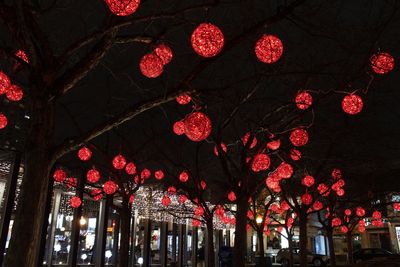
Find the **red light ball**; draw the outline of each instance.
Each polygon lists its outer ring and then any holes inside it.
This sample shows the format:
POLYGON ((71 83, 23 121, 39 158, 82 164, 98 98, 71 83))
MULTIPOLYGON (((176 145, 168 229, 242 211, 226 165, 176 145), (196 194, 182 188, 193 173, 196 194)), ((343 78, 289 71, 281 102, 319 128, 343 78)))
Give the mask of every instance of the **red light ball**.
POLYGON ((94 169, 89 170, 87 173, 86 178, 87 176, 87 181, 91 183, 95 183, 99 181, 100 177, 100 174, 98 170, 97 172, 97 170, 93 168, 94 169))
POLYGON ((82 203, 81 199, 77 196, 75 196, 71 198, 70 201, 70 206, 74 208, 76 208, 80 207, 82 203))
POLYGON ((91 158, 92 154, 91 150, 85 146, 86 147, 82 147, 78 152, 78 155, 79 159, 83 161, 87 161, 91 158))
POLYGON ((115 156, 112 162, 113 167, 118 170, 122 170, 125 166, 126 165, 126 161, 125 157, 121 155, 116 155, 118 156, 115 156))
POLYGON ((187 201, 187 197, 184 195, 179 195, 178 201, 180 201, 178 202, 182 204, 185 203, 187 201))
POLYGON ((145 168, 146 169, 143 169, 141 173, 141 177, 142 179, 146 179, 150 178, 151 174, 151 171, 149 169, 145 168))
POLYGON ((270 165, 270 157, 266 154, 260 153, 262 154, 259 154, 255 155, 251 165, 251 169, 255 172, 257 172, 264 171, 268 169, 270 165))
POLYGON ((183 93, 185 94, 182 94, 176 97, 176 101, 181 105, 185 105, 189 103, 190 103, 191 99, 191 96, 187 94, 183 93))
POLYGON ((287 179, 291 177, 293 174, 293 167, 289 164, 285 162, 282 162, 277 168, 276 172, 279 178, 287 179))
POLYGON ((6 93, 6 96, 8 100, 16 102, 21 100, 22 99, 24 94, 22 88, 16 85, 11 85, 8 89, 6 93))
POLYGON ((353 115, 357 114, 361 112, 363 108, 363 101, 361 97, 357 95, 353 94, 349 94, 344 97, 342 101, 342 108, 344 112, 348 114, 353 115))
POLYGON ((359 217, 364 217, 366 212, 365 211, 362 207, 357 207, 356 210, 356 215, 359 217))
POLYGON ((157 180, 162 180, 164 177, 165 176, 163 171, 162 170, 158 170, 156 171, 155 171, 154 175, 157 180))
POLYGON ((168 197, 170 196, 164 195, 161 201, 162 205, 166 207, 168 207, 171 203, 171 199, 168 197))
POLYGON ((299 146, 303 146, 307 144, 309 139, 307 131, 304 129, 299 128, 294 130, 293 130, 290 135, 290 140, 293 145, 299 147, 299 146))
POLYGON ((273 35, 264 35, 256 42, 255 51, 257 57, 261 62, 269 64, 274 63, 279 60, 283 53, 283 44, 281 40, 277 37, 273 35))
POLYGON ((189 175, 187 171, 182 171, 179 176, 179 180, 184 183, 188 181, 189 177, 189 175))
POLYGON ((377 220, 377 219, 381 219, 382 215, 381 212, 377 211, 374 211, 372 215, 373 218, 377 220))
MULTIPOLYGON (((226 144, 222 143, 220 145, 220 149, 224 152, 226 153, 227 152, 227 148, 226 144)), ((217 145, 214 146, 214 151, 213 151, 216 156, 219 156, 219 154, 217 145)))
POLYGON ((11 82, 8 76, 4 73, 0 71, 0 95, 5 94, 11 85, 11 82))
POLYGON ((329 187, 326 185, 322 183, 318 185, 317 190, 318 190, 320 195, 325 196, 329 195, 329 187))
POLYGON ((314 185, 315 181, 314 177, 313 177, 309 175, 305 176, 302 180, 302 184, 307 187, 310 187, 314 185))
POLYGON ((192 34, 191 39, 192 48, 193 48, 195 52, 199 55, 207 58, 216 56, 222 49, 224 45, 224 36, 221 30, 216 26, 210 23, 202 23, 196 28, 192 34))
POLYGON ((8 120, 6 116, 2 113, 0 113, 0 129, 4 129, 7 125, 8 124, 8 120))
POLYGON ((90 193, 90 194, 95 201, 97 201, 101 199, 102 199, 103 195, 101 189, 95 188, 97 189, 93 189, 90 193))
POLYGON ((345 190, 341 188, 337 190, 336 193, 337 195, 341 197, 342 196, 345 194, 345 190))
POLYGON ((67 177, 67 173, 63 170, 60 169, 56 170, 55 171, 53 174, 53 178, 56 182, 60 182, 60 183, 64 181, 67 177))
POLYGON ((302 155, 300 151, 294 148, 292 150, 291 148, 290 155, 290 156, 293 161, 297 161, 300 160, 302 155))
POLYGON ((132 14, 138 9, 140 2, 140 0, 105 0, 105 1, 109 8, 112 13, 118 16, 128 16, 132 14))
POLYGON ((285 211, 289 210, 290 209, 290 205, 285 201, 282 201, 280 205, 281 209, 285 211))
POLYGON ((185 123, 182 121, 178 121, 174 123, 173 128, 173 132, 177 135, 183 135, 185 132, 185 123))
POLYGON ((65 182, 68 188, 75 187, 77 187, 77 179, 73 177, 68 177, 70 178, 67 178, 65 182))
POLYGON ((234 192, 232 190, 228 195, 228 199, 232 202, 236 200, 236 196, 234 192))
POLYGON ((204 214, 204 210, 201 206, 197 206, 194 212, 196 216, 202 216, 204 214))
POLYGON ((344 213, 346 216, 350 216, 352 213, 351 209, 345 209, 344 213))
POLYGON ((301 200, 302 204, 306 205, 310 205, 312 203, 313 199, 311 195, 312 194, 306 193, 301 196, 301 200))
POLYGON ((341 219, 336 217, 332 219, 332 226, 335 227, 340 226, 342 223, 341 219))
POLYGON ((396 211, 400 211, 400 203, 394 203, 393 205, 393 209, 396 211))
POLYGON ((196 219, 192 219, 192 226, 195 227, 200 227, 201 226, 201 222, 200 221, 196 219))
POLYGON ((125 172, 130 175, 132 175, 136 174, 137 170, 136 165, 132 162, 130 162, 126 164, 125 168, 125 172))
POLYGON ((132 194, 129 199, 129 203, 132 204, 134 202, 135 198, 134 194, 133 196, 132 194))
POLYGON ((155 49, 154 51, 157 56, 161 59, 164 65, 169 64, 173 57, 173 53, 170 47, 164 44, 159 44, 155 49))
POLYGON ((145 76, 149 78, 155 78, 161 75, 163 71, 163 67, 164 65, 162 59, 159 57, 154 53, 150 53, 143 56, 140 62, 140 67, 141 73, 145 76))
POLYGON ((177 191, 175 187, 173 186, 169 186, 171 187, 168 187, 167 191, 168 193, 173 195, 174 193, 175 195, 177 191))
POLYGON ((315 211, 319 211, 320 210, 323 208, 323 204, 319 201, 315 201, 313 204, 313 208, 315 211))
POLYGON ((103 189, 106 194, 111 195, 109 194, 114 194, 117 190, 118 189, 118 185, 114 182, 110 180, 106 182, 103 185, 103 189))
POLYGON ((24 53, 26 52, 22 50, 18 50, 17 52, 16 50, 15 56, 19 58, 24 61, 24 62, 29 63, 29 59, 26 53, 24 53))
MULTIPOLYGON (((248 132, 243 136, 242 141, 242 142, 245 147, 248 142, 251 134, 250 132, 249 132, 248 132)), ((252 139, 252 143, 250 144, 250 148, 254 148, 257 144, 257 140, 255 136, 253 134, 252 139)))
POLYGON ((306 91, 299 91, 296 96, 295 101, 297 108, 302 109, 300 110, 305 110, 309 108, 312 104, 313 101, 312 96, 311 94, 306 91))
POLYGON ((380 52, 373 55, 370 59, 371 66, 374 72, 378 74, 385 74, 393 70, 395 63, 393 56, 389 54, 384 52, 380 52))
POLYGON ((337 168, 335 168, 334 170, 333 168, 331 175, 334 180, 336 180, 341 179, 343 175, 342 174, 341 170, 337 168))
POLYGON ((212 129, 212 125, 211 121, 208 116, 201 112, 194 112, 189 115, 184 119, 185 131, 186 136, 191 140, 197 142, 205 140, 210 134, 212 129))
POLYGON ((267 147, 268 149, 275 150, 279 149, 280 145, 281 145, 281 141, 278 139, 276 140, 274 140, 267 143, 267 147))

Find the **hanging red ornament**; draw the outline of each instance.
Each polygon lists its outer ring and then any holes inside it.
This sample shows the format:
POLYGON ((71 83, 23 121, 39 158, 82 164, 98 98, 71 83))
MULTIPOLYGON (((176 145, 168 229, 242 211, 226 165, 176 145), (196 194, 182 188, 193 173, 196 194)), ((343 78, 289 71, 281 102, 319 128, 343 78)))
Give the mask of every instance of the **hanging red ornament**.
POLYGON ((374 54, 370 59, 371 66, 374 72, 378 74, 385 74, 393 70, 395 63, 393 56, 388 53, 383 52, 379 52, 379 53, 374 54))
POLYGON ((204 209, 200 206, 198 206, 196 207, 194 212, 196 216, 202 216, 204 213, 204 209))
POLYGON ((300 151, 295 148, 293 148, 292 150, 291 148, 290 155, 290 156, 292 160, 296 161, 300 160, 302 155, 300 151))
POLYGON ((365 226, 359 225, 358 230, 360 233, 365 232, 365 228, 366 230, 365 226))
POLYGON ((173 128, 173 132, 178 135, 183 135, 185 132, 185 125, 183 121, 178 121, 174 123, 173 128))
MULTIPOLYGON (((226 144, 221 142, 220 147, 221 150, 225 153, 227 152, 227 148, 226 144)), ((216 144, 214 147, 214 154, 217 156, 219 156, 218 148, 216 144)))
POLYGON ((310 187, 314 185, 315 181, 314 177, 310 176, 311 175, 306 175, 302 180, 302 184, 307 187, 310 187))
POLYGON ((207 186, 206 182, 203 180, 201 180, 200 183, 200 188, 203 190, 205 190, 207 186))
POLYGON ((332 171, 331 175, 334 180, 342 179, 342 175, 343 177, 341 170, 337 168, 334 168, 332 171))
POLYGON ((191 140, 197 142, 205 140, 210 134, 212 129, 212 125, 211 121, 208 116, 201 112, 193 112, 184 119, 185 131, 186 136, 191 140))
POLYGON ((197 54, 204 57, 212 57, 217 55, 222 49, 224 45, 224 36, 221 30, 216 26, 210 23, 202 23, 194 30, 191 37, 191 41, 192 47, 197 54))
POLYGON ((26 53, 24 53, 26 52, 22 50, 18 50, 17 52, 16 50, 15 56, 19 58, 25 62, 29 64, 29 59, 26 53))
POLYGON ((173 53, 170 47, 165 44, 159 44, 154 50, 155 54, 161 59, 164 65, 169 64, 173 57, 173 53))
POLYGON ((6 92, 6 96, 8 100, 16 102, 21 100, 22 99, 24 94, 22 88, 16 85, 11 85, 7 90, 6 92))
POLYGON ((192 226, 195 227, 200 227, 201 226, 201 222, 200 221, 196 219, 192 219, 192 226))
POLYGON ((125 167, 126 163, 126 161, 125 157, 121 155, 118 155, 114 157, 112 161, 112 164, 115 169, 121 170, 125 167))
POLYGON ((132 204, 134 202, 135 198, 135 196, 134 195, 130 195, 129 199, 129 203, 132 204))
POLYGON ((130 162, 126 164, 125 168, 125 172, 130 175, 132 175, 136 174, 137 169, 135 164, 132 162, 130 162))
POLYGON ((374 211, 372 215, 373 218, 377 220, 377 219, 381 219, 382 215, 381 212, 377 211, 374 211))
POLYGON ((100 174, 97 170, 93 168, 94 169, 90 169, 87 173, 86 177, 88 182, 93 183, 94 183, 98 182, 100 178, 100 174))
POLYGON ((270 210, 274 212, 276 212, 280 209, 279 208, 278 204, 274 203, 273 202, 270 206, 270 210))
POLYGON ((364 217, 365 215, 365 210, 361 207, 357 207, 356 210, 356 215, 359 217, 364 217))
POLYGON ((289 210, 290 209, 290 205, 285 201, 282 201, 280 205, 281 209, 285 211, 289 210))
POLYGON ((0 71, 0 95, 5 94, 11 85, 11 82, 8 76, 4 73, 0 71))
POLYGON ((310 205, 312 203, 313 199, 311 195, 312 194, 306 193, 301 196, 301 200, 303 205, 310 205))
POLYGON ((179 195, 178 201, 180 201, 178 202, 182 204, 185 203, 187 201, 187 197, 184 195, 179 195))
POLYGON ((269 64, 274 63, 279 60, 283 53, 283 44, 281 40, 277 37, 273 35, 268 35, 264 34, 256 43, 255 48, 255 52, 257 57, 261 62, 269 64))
POLYGON ((0 129, 4 129, 7 125, 8 124, 8 120, 6 116, 2 113, 0 113, 0 129))
POLYGON ((102 190, 97 188, 95 189, 93 189, 90 193, 90 194, 95 201, 97 201, 103 198, 102 190))
POLYGON ((188 94, 184 93, 176 97, 176 101, 181 105, 185 105, 189 103, 190 103, 191 99, 191 96, 188 94))
POLYGON ((261 153, 256 155, 255 155, 251 164, 251 168, 254 172, 258 172, 267 170, 269 168, 270 164, 270 158, 267 154, 261 153))
POLYGON ((164 195, 161 201, 162 205, 166 207, 168 207, 171 203, 171 199, 168 197, 170 196, 164 195))
POLYGON ((280 178, 276 175, 269 175, 266 180, 266 186, 271 189, 275 191, 275 189, 279 188, 279 184, 280 178))
POLYGON ((183 183, 187 182, 189 178, 189 173, 186 171, 182 171, 179 176, 179 180, 183 183))
POLYGON ((393 209, 396 211, 400 211, 400 203, 394 203, 393 205, 393 209))
POLYGON ((341 225, 342 223, 341 219, 337 217, 336 217, 332 219, 332 227, 337 227, 341 225))
POLYGON ((342 108, 344 112, 348 114, 353 115, 357 114, 361 112, 363 108, 363 101, 361 97, 357 95, 353 94, 349 94, 344 97, 342 101, 342 108))
POLYGON ((154 175, 157 180, 162 180, 164 177, 164 172, 162 170, 159 170, 155 171, 154 175))
POLYGON ((146 179, 150 178, 151 174, 151 171, 148 169, 146 168, 141 171, 141 175, 140 175, 142 179, 146 179))
POLYGON ((174 186, 170 186, 169 188, 168 186, 167 192, 172 195, 176 194, 177 191, 175 187, 174 186))
POLYGON ((337 190, 336 193, 337 195, 341 197, 342 196, 345 194, 345 190, 341 188, 337 190))
POLYGON ((91 158, 92 154, 91 150, 85 146, 83 147, 78 151, 78 155, 79 159, 83 161, 87 161, 91 158))
POLYGON ((277 140, 273 140, 267 143, 267 148, 272 150, 276 150, 279 149, 279 148, 281 144, 281 142, 278 138, 277 140))
POLYGON ((348 230, 347 226, 343 226, 345 225, 341 226, 341 232, 345 234, 349 231, 348 230))
MULTIPOLYGON (((250 132, 249 132, 247 132, 242 138, 242 142, 245 147, 248 142, 251 134, 250 132)), ((250 147, 250 149, 254 148, 257 144, 257 140, 255 136, 253 135, 252 134, 252 139, 250 147)))
POLYGON ((155 78, 161 75, 163 71, 163 62, 160 57, 159 57, 154 53, 150 53, 143 56, 140 62, 140 67, 141 73, 145 76, 149 78, 155 78))
POLYGON ((73 196, 70 200, 70 205, 72 208, 76 208, 80 207, 82 203, 81 199, 77 196, 73 196))
POLYGON ((66 179, 65 182, 66 186, 69 188, 73 187, 76 188, 77 186, 77 179, 73 177, 70 177, 66 179))
POLYGON ((236 196, 234 192, 232 190, 230 193, 229 191, 228 198, 231 202, 234 202, 236 200, 236 196))
POLYGON ((112 13, 118 16, 128 16, 132 14, 138 9, 140 2, 140 0, 105 0, 105 1, 109 8, 112 13))
POLYGON ((247 213, 247 218, 251 220, 252 219, 254 218, 254 213, 250 210, 248 210, 247 213))
POLYGON ((307 144, 309 139, 308 134, 306 130, 301 128, 299 128, 294 130, 293 130, 290 135, 290 140, 293 145, 299 147, 299 146, 303 146, 307 144))
POLYGON ((225 211, 223 206, 219 205, 218 205, 215 210, 216 217, 217 216, 221 218, 224 218, 225 214, 225 211))
POLYGON ((60 182, 60 183, 64 181, 67 177, 67 173, 64 170, 58 169, 53 173, 53 178, 56 182, 60 182))
POLYGON ((344 213, 346 216, 350 216, 352 213, 351 209, 345 209, 344 213))
POLYGON ((318 190, 320 195, 324 196, 328 196, 329 194, 329 187, 323 183, 322 183, 318 185, 317 190, 318 190))
POLYGON ((319 201, 315 201, 313 204, 313 208, 315 211, 319 211, 320 210, 323 208, 323 204, 319 201))
POLYGON ((295 101, 297 108, 302 109, 300 110, 305 110, 309 108, 312 104, 313 101, 312 96, 311 94, 306 91, 299 91, 296 96, 295 101))
POLYGON ((287 179, 291 177, 293 174, 293 168, 289 163, 283 162, 277 167, 276 172, 279 178, 287 179))
POLYGON ((375 227, 383 227, 383 223, 382 220, 372 220, 371 224, 375 227))
POLYGON ((114 182, 110 180, 106 182, 103 185, 103 189, 106 194, 111 195, 109 194, 114 194, 117 190, 118 189, 118 185, 114 182))

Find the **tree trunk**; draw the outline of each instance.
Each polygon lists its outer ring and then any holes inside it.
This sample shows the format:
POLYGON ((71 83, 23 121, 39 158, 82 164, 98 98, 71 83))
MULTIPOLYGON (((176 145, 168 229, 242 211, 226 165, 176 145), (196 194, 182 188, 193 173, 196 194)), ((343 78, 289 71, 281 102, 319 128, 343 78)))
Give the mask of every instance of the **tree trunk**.
POLYGON ((300 242, 300 267, 306 267, 308 266, 307 257, 307 245, 308 241, 307 236, 307 215, 305 212, 301 212, 299 216, 299 222, 300 242))
POLYGON ((329 229, 327 229, 326 233, 328 241, 329 250, 330 262, 330 266, 332 267, 336 267, 336 259, 334 246, 333 237, 333 229, 331 228, 329 229))
POLYGON ((265 256, 264 247, 264 236, 263 229, 260 227, 258 227, 257 232, 258 242, 259 246, 260 260, 260 267, 267 267, 267 264, 265 256))
POLYGON ((290 230, 286 232, 288 232, 288 238, 289 254, 289 267, 293 267, 294 266, 293 251, 293 236, 290 234, 289 233, 290 230))
POLYGON ((213 226, 212 217, 210 221, 209 219, 207 222, 207 246, 206 244, 207 249, 207 253, 208 257, 206 265, 206 267, 214 267, 215 265, 215 255, 213 237, 214 231, 213 226))
POLYGON ((32 99, 30 108, 32 121, 31 129, 28 134, 25 152, 25 174, 21 186, 13 229, 9 247, 6 257, 5 266, 14 266, 35 267, 38 261, 40 246, 42 225, 45 220, 45 210, 48 191, 49 178, 52 162, 50 150, 52 143, 54 128, 53 120, 54 105, 46 102, 40 99, 32 99))
POLYGON ((124 196, 123 198, 122 205, 120 212, 120 240, 118 258, 118 267, 128 267, 129 265, 129 260, 130 238, 130 225, 131 211, 128 203, 130 199, 124 196))
POLYGON ((235 231, 234 254, 234 263, 234 267, 245 267, 245 256, 247 248, 247 233, 246 229, 247 221, 247 216, 248 204, 246 196, 242 196, 237 200, 236 223, 235 231))
POLYGON ((352 233, 350 230, 348 233, 347 231, 346 239, 347 243, 348 255, 348 263, 351 264, 353 263, 353 246, 352 237, 352 233))

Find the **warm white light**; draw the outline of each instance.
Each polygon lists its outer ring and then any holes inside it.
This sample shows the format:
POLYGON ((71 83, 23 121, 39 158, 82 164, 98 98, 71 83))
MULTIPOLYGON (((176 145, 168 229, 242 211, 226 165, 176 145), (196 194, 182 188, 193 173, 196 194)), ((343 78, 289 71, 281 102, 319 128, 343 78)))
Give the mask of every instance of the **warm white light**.
POLYGON ((143 263, 143 258, 141 257, 139 257, 137 261, 138 264, 142 265, 143 263))
POLYGON ((83 217, 81 217, 80 221, 80 225, 85 225, 87 222, 85 218, 83 217))
POLYGON ((261 216, 257 216, 256 218, 256 222, 257 224, 261 224, 263 220, 261 216))
POLYGON ((82 260, 86 260, 87 258, 87 254, 82 254, 81 257, 82 260))
POLYGON ((111 250, 107 250, 105 253, 105 257, 107 258, 111 258, 112 254, 111 250))

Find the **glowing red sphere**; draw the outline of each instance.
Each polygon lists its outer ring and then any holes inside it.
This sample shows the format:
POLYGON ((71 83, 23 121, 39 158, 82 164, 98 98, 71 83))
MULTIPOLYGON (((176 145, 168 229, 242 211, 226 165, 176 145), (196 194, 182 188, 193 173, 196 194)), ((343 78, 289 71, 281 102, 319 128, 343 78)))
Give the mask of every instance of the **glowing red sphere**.
POLYGON ((256 155, 255 155, 251 165, 251 169, 255 172, 257 172, 264 171, 268 169, 270 165, 270 158, 267 154, 261 153, 256 155))
POLYGON ((87 173, 86 177, 88 182, 93 183, 95 183, 99 181, 100 177, 100 172, 93 168, 94 169, 90 169, 87 173))
POLYGON ((315 201, 313 204, 313 208, 315 211, 319 211, 320 210, 323 208, 323 204, 319 201, 315 201))
POLYGON ((210 134, 212 129, 212 125, 211 121, 208 116, 201 112, 193 112, 184 119, 185 131, 185 135, 191 140, 197 142, 205 140, 210 134))
POLYGON ((67 174, 64 170, 58 169, 53 173, 53 179, 57 182, 62 182, 67 178, 67 174))
POLYGON ((318 185, 317 190, 318 190, 320 195, 325 196, 329 195, 329 188, 326 184, 322 183, 318 185))
POLYGON ((178 135, 183 135, 185 132, 185 123, 182 121, 178 121, 174 123, 173 128, 173 132, 178 135))
POLYGON ((0 71, 0 95, 5 94, 11 85, 11 82, 8 76, 4 73, 0 71))
MULTIPOLYGON (((221 142, 220 147, 221 150, 226 153, 227 152, 227 148, 226 144, 221 142)), ((216 144, 214 147, 214 150, 213 151, 216 156, 219 156, 218 148, 216 144)))
POLYGON ((132 204, 134 202, 135 198, 135 196, 134 195, 130 195, 129 199, 129 203, 132 204))
POLYGON ((169 186, 171 187, 168 187, 167 191, 168 193, 174 195, 172 194, 176 194, 177 190, 174 186, 169 186))
POLYGON ((225 215, 225 211, 223 206, 219 205, 218 205, 215 210, 216 217, 217 216, 221 218, 223 218, 225 215))
POLYGON ((295 161, 296 161, 300 160, 302 155, 300 151, 298 149, 294 148, 292 150, 291 148, 290 155, 291 159, 295 161))
POLYGON ((200 183, 200 188, 203 190, 205 190, 207 186, 206 182, 203 180, 201 180, 200 183))
MULTIPOLYGON (((246 146, 249 140, 251 134, 252 133, 248 132, 242 137, 242 142, 244 146, 246 146)), ((252 141, 250 145, 250 148, 254 148, 257 144, 257 140, 255 136, 253 134, 252 137, 252 141)))
POLYGON ((342 178, 343 176, 341 170, 337 168, 334 168, 332 171, 331 175, 334 180, 337 180, 342 178))
POLYGON ((361 225, 359 225, 358 228, 358 230, 360 233, 365 232, 365 228, 366 230, 365 226, 361 225))
POLYGON ((290 209, 290 205, 285 201, 282 201, 280 204, 281 209, 285 211, 290 209))
POLYGON ((125 157, 121 155, 118 155, 114 157, 112 161, 112 164, 115 169, 121 170, 125 167, 126 163, 126 161, 125 157))
POLYGON ((190 103, 191 99, 191 96, 189 94, 183 93, 185 94, 182 94, 176 97, 176 101, 181 105, 185 105, 189 103, 190 103))
POLYGON ((162 180, 164 177, 165 176, 163 171, 162 170, 158 170, 156 171, 155 171, 154 175, 157 180, 162 180))
POLYGON ((346 216, 350 216, 352 213, 351 209, 345 209, 344 213, 346 216))
POLYGON ((6 92, 6 96, 8 100, 16 102, 21 100, 22 99, 24 94, 23 91, 20 86, 15 85, 11 85, 6 92))
POLYGON ((79 159, 83 161, 87 161, 91 158, 92 154, 91 150, 85 146, 86 147, 82 147, 78 152, 78 155, 79 159))
POLYGON ((371 66, 374 72, 378 74, 385 74, 393 70, 395 63, 393 56, 389 54, 384 52, 380 52, 373 55, 370 59, 371 66))
POLYGON ((179 195, 178 199, 179 203, 183 204, 184 203, 187 201, 187 197, 184 195, 179 195))
POLYGON ((161 59, 164 65, 169 64, 173 57, 173 53, 170 47, 165 44, 159 44, 154 50, 155 54, 161 59))
POLYGON ((0 129, 4 129, 7 125, 8 124, 8 120, 6 116, 2 113, 0 113, 0 129))
POLYGON ((171 203, 171 199, 168 197, 170 196, 164 195, 161 201, 162 205, 166 207, 168 207, 171 203))
POLYGON ((151 174, 151 171, 148 169, 146 168, 141 171, 141 175, 140 175, 142 179, 146 179, 150 178, 151 174))
POLYGON ((276 175, 269 175, 266 180, 266 186, 271 189, 273 190, 277 188, 279 188, 279 184, 280 178, 276 175))
POLYGON ((273 35, 263 35, 256 43, 255 48, 255 52, 257 57, 261 62, 269 64, 274 63, 279 60, 283 53, 283 44, 281 40, 277 37, 273 35))
POLYGON ((311 194, 307 193, 306 193, 301 196, 301 200, 302 204, 306 205, 310 205, 312 203, 313 199, 311 194))
POLYGON ((77 179, 78 178, 70 177, 66 179, 65 184, 66 184, 68 188, 75 187, 77 187, 77 179))
POLYGON ((74 208, 76 208, 80 207, 82 203, 81 199, 77 196, 75 196, 71 198, 70 201, 70 206, 74 208))
POLYGON ((24 61, 24 62, 29 63, 29 59, 26 53, 24 53, 26 52, 22 50, 18 50, 17 52, 16 50, 15 56, 19 58, 24 61))
POLYGON ((209 58, 217 55, 222 49, 224 45, 224 36, 221 30, 216 26, 210 23, 202 23, 193 32, 191 37, 191 41, 192 47, 197 54, 201 56, 209 58))
POLYGON ((340 226, 342 223, 341 219, 337 217, 336 217, 332 219, 332 226, 335 227, 340 226))
POLYGON ((204 213, 204 209, 200 206, 198 206, 196 207, 194 212, 196 216, 202 216, 204 213))
POLYGON ((358 217, 362 217, 365 216, 365 212, 366 213, 364 209, 361 207, 357 207, 356 210, 356 214, 358 217))
POLYGON ((184 183, 188 181, 189 177, 189 173, 186 171, 182 171, 179 176, 179 180, 184 183))
POLYGON ((305 110, 309 108, 312 104, 313 101, 312 96, 311 94, 306 91, 299 91, 296 96, 295 101, 297 108, 302 109, 300 110, 305 110))
POLYGON ((141 73, 145 76, 149 78, 155 78, 161 75, 163 71, 163 67, 164 65, 162 59, 159 57, 154 53, 150 53, 143 56, 140 62, 140 67, 141 73))
POLYGON ((128 16, 132 14, 138 9, 140 2, 140 0, 105 0, 105 1, 109 8, 112 13, 118 16, 128 16))
POLYGON ((102 190, 97 188, 95 189, 93 189, 90 193, 90 194, 95 201, 97 201, 103 198, 102 190))
POLYGON ((231 202, 232 202, 236 200, 236 196, 234 192, 232 190, 230 193, 229 191, 228 198, 231 202))
POLYGON ((342 196, 345 194, 345 190, 341 188, 337 190, 336 193, 337 195, 341 197, 342 196))
POLYGON ((279 178, 287 179, 291 177, 293 174, 293 168, 289 163, 283 162, 277 167, 276 172, 279 178))
POLYGON ((307 144, 309 139, 308 134, 306 130, 301 128, 299 128, 294 130, 293 130, 290 135, 290 140, 293 145, 299 147, 299 146, 303 146, 307 144))
POLYGON ((382 216, 381 212, 377 211, 374 211, 372 215, 373 218, 376 219, 381 219, 382 217, 382 216))
POLYGON ((393 209, 396 211, 400 211, 400 203, 394 203, 393 205, 393 209))
POLYGON ((106 182, 103 185, 103 189, 106 194, 111 195, 109 194, 114 194, 117 190, 118 189, 118 185, 114 182, 110 180, 106 182))
POLYGON ((277 140, 273 140, 267 143, 267 148, 272 150, 276 150, 279 149, 279 148, 281 144, 281 142, 278 138, 277 140))
POLYGON ((201 225, 201 224, 200 220, 194 219, 192 219, 192 226, 195 227, 200 227, 201 225))
POLYGON ((132 175, 136 174, 137 170, 137 168, 135 164, 136 163, 130 162, 126 164, 125 168, 125 172, 130 175, 132 175))
POLYGON ((361 97, 357 95, 353 94, 349 94, 344 97, 342 101, 342 108, 344 112, 348 114, 353 115, 357 114, 361 112, 363 108, 363 101, 361 97))
POLYGON ((302 184, 307 187, 310 187, 314 185, 315 181, 314 177, 313 177, 309 175, 305 176, 302 180, 302 184))

